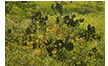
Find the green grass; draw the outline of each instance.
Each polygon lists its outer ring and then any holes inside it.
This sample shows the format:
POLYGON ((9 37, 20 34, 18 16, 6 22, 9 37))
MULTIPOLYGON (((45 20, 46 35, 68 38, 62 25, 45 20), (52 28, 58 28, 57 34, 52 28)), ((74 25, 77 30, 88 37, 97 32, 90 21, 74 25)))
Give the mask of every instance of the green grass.
POLYGON ((54 1, 32 1, 25 3, 18 2, 14 1, 6 1, 5 6, 6 10, 5 15, 5 62, 6 66, 50 66, 104 66, 105 64, 105 4, 104 0, 103 2, 90 1, 92 2, 84 1, 72 1, 72 3, 68 2, 70 1, 65 1, 63 4, 63 12, 62 16, 57 10, 50 9, 52 4, 56 5, 54 1), (67 35, 70 35, 69 42, 73 43, 73 49, 69 51, 64 47, 59 50, 55 50, 57 53, 50 56, 50 54, 47 50, 46 48, 48 47, 49 48, 53 47, 55 44, 56 40, 63 40, 63 42, 64 42, 67 35), (81 25, 80 26, 74 27, 70 27, 63 23, 63 19, 61 18, 67 14, 71 17, 72 14, 76 14, 75 20, 80 18, 84 18, 84 22, 79 24, 81 25), (97 38, 90 38, 90 36, 88 42, 87 39, 83 37, 80 37, 79 33, 87 31, 87 25, 90 24, 91 26, 95 26, 96 33, 95 33, 97 38), (32 24, 32 22, 30 18, 32 16, 39 11, 42 13, 42 17, 47 16, 48 16, 48 20, 46 21, 46 25, 43 25, 37 21, 36 24, 32 24), (32 33, 34 36, 33 35, 30 41, 30 38, 28 36, 32 35, 31 34, 27 34, 26 31, 26 30, 28 27, 32 30, 31 31, 35 29, 35 25, 36 27, 36 32, 32 33), (97 52, 90 56, 87 54, 92 52, 92 48, 95 47, 95 43, 97 42, 97 48, 96 46, 97 52), (51 45, 46 46, 45 43, 48 39, 49 40, 52 39, 54 40, 51 43, 51 45), (56 24, 56 20, 57 16, 61 16, 60 19, 60 23, 58 24, 56 24), (36 43, 36 48, 32 50, 33 46, 32 41, 34 43, 36 43), (8 30, 11 29, 11 33, 9 35, 8 30), (24 44, 26 43, 27 45, 24 44))

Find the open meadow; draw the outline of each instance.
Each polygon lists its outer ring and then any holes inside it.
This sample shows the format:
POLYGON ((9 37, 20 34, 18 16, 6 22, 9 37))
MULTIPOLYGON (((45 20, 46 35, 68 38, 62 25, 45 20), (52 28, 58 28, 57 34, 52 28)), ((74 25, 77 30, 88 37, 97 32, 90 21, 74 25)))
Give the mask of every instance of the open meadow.
POLYGON ((105 66, 105 1, 5 1, 5 65, 8 66, 105 66))

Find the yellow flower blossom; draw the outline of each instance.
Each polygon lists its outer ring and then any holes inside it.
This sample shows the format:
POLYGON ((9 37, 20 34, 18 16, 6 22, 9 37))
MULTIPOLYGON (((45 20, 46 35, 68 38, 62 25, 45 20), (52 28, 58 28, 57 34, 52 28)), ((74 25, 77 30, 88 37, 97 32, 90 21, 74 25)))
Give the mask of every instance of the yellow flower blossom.
POLYGON ((38 41, 40 40, 35 40, 36 43, 40 42, 38 41))
POLYGON ((44 35, 39 35, 38 38, 40 39, 44 38, 44 35))
POLYGON ((52 18, 54 18, 54 16, 49 16, 52 18))
POLYGON ((52 52, 52 54, 56 54, 58 52, 54 49, 52 52))
POLYGON ((80 38, 80 40, 83 40, 83 38, 80 38))
POLYGON ((76 39, 77 40, 79 40, 77 36, 76 39))
POLYGON ((34 49, 34 53, 39 56, 41 55, 41 50, 40 49, 36 49, 35 51, 34 49))
POLYGON ((57 29, 53 29, 50 31, 55 31, 57 29))
POLYGON ((58 25, 57 24, 53 24, 54 27, 58 27, 58 25))
POLYGON ((34 34, 30 34, 32 38, 33 37, 36 36, 34 34))
POLYGON ((18 56, 14 56, 15 59, 18 59, 18 56))
POLYGON ((96 53, 92 52, 93 55, 96 53))
POLYGON ((28 46, 29 44, 29 42, 27 41, 28 46))
POLYGON ((11 45, 8 45, 8 49, 10 46, 11 45))
POLYGON ((74 40, 71 41, 74 43, 74 40))
POLYGON ((40 28, 40 26, 37 26, 37 28, 40 28))
POLYGON ((59 43, 59 47, 60 46, 63 44, 59 43))
POLYGON ((5 15, 8 16, 8 14, 5 15))
POLYGON ((75 36, 73 35, 75 34, 70 34, 71 37, 75 36))
POLYGON ((57 47, 57 45, 54 46, 57 47))
POLYGON ((46 26, 46 31, 48 31, 52 32, 56 30, 56 29, 53 28, 51 29, 47 27, 46 26))
POLYGON ((32 16, 32 14, 29 10, 28 13, 27 11, 28 15, 32 16))
POLYGON ((46 26, 46 31, 50 31, 51 30, 47 27, 46 26))
POLYGON ((30 44, 32 45, 34 42, 31 41, 30 44))
POLYGON ((39 12, 40 11, 40 7, 38 6, 36 6, 36 8, 39 12))

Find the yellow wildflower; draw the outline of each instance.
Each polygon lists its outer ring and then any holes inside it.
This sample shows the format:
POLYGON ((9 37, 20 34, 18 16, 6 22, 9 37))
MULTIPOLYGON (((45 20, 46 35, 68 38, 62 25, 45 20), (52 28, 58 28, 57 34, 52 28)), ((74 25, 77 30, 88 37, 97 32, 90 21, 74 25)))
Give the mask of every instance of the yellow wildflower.
POLYGON ((83 38, 80 38, 80 40, 83 40, 83 38))
POLYGON ((40 28, 40 26, 37 26, 37 28, 40 28))
POLYGON ((53 29, 50 31, 55 31, 57 29, 53 29))
POLYGON ((8 14, 5 15, 8 16, 8 14))
POLYGON ((54 27, 58 27, 58 25, 57 24, 53 24, 54 27))
POLYGON ((27 35, 27 40, 29 40, 29 35, 27 35))
POLYGON ((28 13, 27 11, 28 15, 32 16, 32 14, 29 10, 28 13))
POLYGON ((44 35, 39 35, 38 38, 40 39, 44 38, 44 35))
POLYGON ((18 59, 18 56, 14 56, 15 59, 18 59))
POLYGON ((57 47, 57 45, 54 46, 57 47))
POLYGON ((59 47, 60 46, 63 44, 59 43, 59 47))
POLYGON ((92 52, 93 55, 96 53, 92 52))
POLYGON ((38 41, 40 40, 35 40, 36 43, 40 42, 38 41))
POLYGON ((77 40, 79 40, 77 36, 76 39, 77 40))
POLYGON ((92 37, 88 37, 91 39, 92 39, 92 37))
POLYGON ((8 45, 8 49, 10 46, 11 45, 8 45))
POLYGON ((36 36, 34 34, 30 34, 32 38, 33 37, 36 36))
POLYGON ((74 40, 71 41, 74 43, 74 40))
POLYGON ((52 52, 52 54, 56 54, 58 52, 54 49, 52 52))
POLYGON ((46 31, 50 31, 51 30, 47 27, 46 26, 46 31))
POLYGON ((38 6, 36 6, 36 8, 39 12, 40 11, 40 7, 38 6))
POLYGON ((32 45, 34 42, 31 41, 30 44, 32 45))
POLYGON ((54 18, 54 16, 49 16, 52 18, 54 18))
POLYGON ((71 37, 75 36, 73 35, 75 34, 70 34, 71 37))
POLYGON ((29 42, 27 41, 28 46, 29 44, 29 42))
POLYGON ((40 49, 36 49, 35 51, 34 49, 34 53, 39 56, 41 55, 41 50, 40 49))
POLYGON ((39 42, 42 43, 42 41, 39 42))

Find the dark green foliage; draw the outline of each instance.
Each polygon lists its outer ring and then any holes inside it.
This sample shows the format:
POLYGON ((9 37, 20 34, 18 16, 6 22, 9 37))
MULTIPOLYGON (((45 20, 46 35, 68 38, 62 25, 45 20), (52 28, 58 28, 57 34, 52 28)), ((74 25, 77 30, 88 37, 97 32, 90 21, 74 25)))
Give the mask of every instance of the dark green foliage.
POLYGON ((82 20, 80 17, 79 21, 82 22, 84 21, 84 17, 82 20))
POLYGON ((45 20, 48 20, 48 16, 45 16, 45 20))
POLYGON ((97 48, 95 46, 92 51, 92 52, 96 53, 97 52, 97 48))
POLYGON ((60 19, 59 18, 58 16, 56 19, 56 23, 58 24, 60 19))
POLYGON ((72 3, 72 1, 69 2, 72 3))
POLYGON ((74 47, 73 48, 73 43, 69 42, 67 43, 65 43, 65 48, 69 51, 71 51, 74 47))
POLYGON ((62 5, 57 2, 56 3, 55 9, 59 10, 58 11, 62 10, 62 5))
POLYGON ((63 19, 67 21, 68 19, 69 21, 69 15, 66 15, 66 17, 65 15, 63 19))
POLYGON ((55 45, 57 45, 57 47, 56 47, 58 50, 63 48, 64 46, 63 40, 56 40, 55 45), (60 44, 62 45, 59 45, 60 44))
POLYGON ((23 46, 27 46, 27 42, 25 42, 24 41, 23 46))
POLYGON ((52 52, 54 49, 54 47, 47 47, 46 49, 48 52, 50 57, 51 56, 53 55, 52 52))
POLYGON ((33 49, 36 49, 36 43, 33 43, 33 49))
POLYGON ((54 5, 52 3, 51 8, 54 9, 54 5))
POLYGON ((7 33, 8 32, 9 35, 11 33, 11 29, 8 29, 7 33))
POLYGON ((73 13, 71 17, 72 18, 76 17, 75 13, 74 15, 73 13))
POLYGON ((65 61, 66 59, 66 55, 62 52, 64 51, 59 51, 57 54, 57 59, 60 61, 65 61))
POLYGON ((56 1, 54 2, 56 3, 55 8, 53 4, 51 6, 52 9, 59 12, 62 16, 63 14, 63 10, 62 3, 60 3, 56 1))
POLYGON ((27 35, 28 34, 32 33, 31 29, 28 27, 26 30, 27 35))

